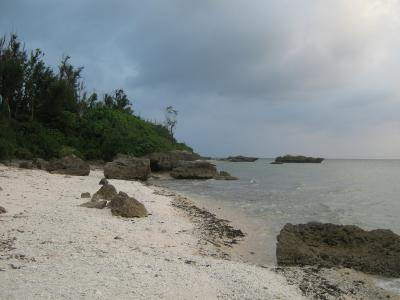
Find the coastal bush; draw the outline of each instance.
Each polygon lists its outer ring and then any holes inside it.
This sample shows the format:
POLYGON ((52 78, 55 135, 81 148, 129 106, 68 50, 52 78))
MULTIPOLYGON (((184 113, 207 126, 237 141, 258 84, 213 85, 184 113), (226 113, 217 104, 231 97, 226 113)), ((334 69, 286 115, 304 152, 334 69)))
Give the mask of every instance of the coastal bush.
POLYGON ((110 160, 118 153, 129 154, 140 156, 156 151, 181 150, 193 150, 183 143, 177 143, 171 132, 166 126, 144 120, 133 114, 134 111, 128 97, 122 89, 116 89, 113 93, 103 95, 102 100, 98 100, 98 96, 95 92, 89 95, 85 90, 81 75, 83 67, 74 67, 70 62, 70 57, 66 56, 61 61, 56 72, 43 61, 43 52, 38 49, 29 53, 15 35, 11 35, 8 40, 4 37, 0 39, 0 159, 16 157, 21 158, 28 158, 39 157, 48 159, 73 154, 85 159, 101 159, 110 160))

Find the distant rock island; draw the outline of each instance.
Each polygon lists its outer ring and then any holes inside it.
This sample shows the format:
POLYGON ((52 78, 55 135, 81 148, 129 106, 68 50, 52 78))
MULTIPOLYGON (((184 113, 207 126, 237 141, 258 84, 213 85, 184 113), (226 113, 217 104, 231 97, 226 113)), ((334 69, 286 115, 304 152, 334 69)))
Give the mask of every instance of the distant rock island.
POLYGON ((255 157, 249 157, 238 155, 240 156, 230 156, 226 158, 222 159, 223 161, 238 162, 253 162, 259 159, 255 157))
POLYGON ((284 155, 286 156, 280 156, 276 158, 274 162, 271 163, 273 164, 294 163, 320 163, 325 159, 323 158, 318 158, 302 156, 284 155))

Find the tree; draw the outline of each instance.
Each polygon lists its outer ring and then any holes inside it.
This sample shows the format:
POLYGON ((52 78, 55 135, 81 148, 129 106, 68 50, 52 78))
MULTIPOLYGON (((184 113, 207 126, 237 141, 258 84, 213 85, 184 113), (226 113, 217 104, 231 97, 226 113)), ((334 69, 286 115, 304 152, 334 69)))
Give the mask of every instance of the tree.
POLYGON ((164 109, 165 121, 165 125, 168 130, 171 137, 171 141, 174 143, 175 142, 174 133, 177 122, 177 118, 178 112, 173 106, 168 106, 164 109))
POLYGON ((105 94, 104 93, 103 101, 105 106, 111 108, 126 112, 130 114, 133 114, 133 109, 131 108, 131 104, 128 98, 123 89, 116 89, 113 95, 105 94))

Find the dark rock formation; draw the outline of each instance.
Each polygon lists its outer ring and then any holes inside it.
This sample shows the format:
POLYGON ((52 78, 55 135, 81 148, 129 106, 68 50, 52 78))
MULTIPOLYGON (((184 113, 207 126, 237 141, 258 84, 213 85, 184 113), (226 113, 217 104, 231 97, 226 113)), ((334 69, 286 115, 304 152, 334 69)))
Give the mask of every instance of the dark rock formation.
POLYGON ((178 166, 178 167, 173 169, 171 173, 171 177, 178 179, 211 179, 217 177, 219 174, 214 164, 204 161, 195 161, 189 162, 185 161, 181 161, 178 166))
POLYGON ((18 168, 29 169, 33 169, 35 168, 34 164, 30 161, 24 161, 20 162, 18 166, 20 167, 18 168))
POLYGON ((284 164, 283 162, 278 161, 274 161, 270 163, 273 164, 279 165, 284 164))
POLYGON ((230 156, 224 160, 232 162, 253 162, 259 159, 255 157, 249 157, 238 155, 240 156, 230 156))
POLYGON ((400 277, 400 237, 389 230, 377 229, 379 230, 366 231, 356 226, 315 223, 307 223, 298 225, 286 224, 277 237, 278 242, 276 252, 278 265, 296 265, 300 266, 311 265, 316 265, 322 267, 345 267, 368 273, 396 277, 400 277))
POLYGON ((113 197, 110 203, 111 212, 112 214, 128 218, 139 217, 145 217, 149 215, 144 205, 135 199, 129 196, 123 192, 119 192, 119 194, 113 197))
POLYGON ((105 184, 93 195, 92 200, 93 201, 97 201, 101 199, 104 200, 109 200, 109 201, 113 199, 113 197, 117 195, 117 191, 115 187, 113 185, 109 184, 105 184))
POLYGON ((48 162, 46 160, 39 158, 37 158, 33 160, 33 164, 37 169, 46 170, 48 165, 48 162))
POLYGON ((238 180, 238 178, 233 176, 227 172, 225 171, 220 171, 219 174, 214 177, 217 180, 238 180))
POLYGON ((0 214, 7 213, 6 209, 4 207, 0 206, 0 214))
POLYGON ((199 155, 186 151, 173 150, 175 151, 163 152, 157 152, 146 156, 150 161, 151 171, 170 171, 178 166, 180 161, 194 161, 199 159, 200 157, 199 155))
POLYGON ((85 193, 81 193, 81 198, 91 198, 91 196, 89 192, 83 192, 85 193))
POLYGON ((150 160, 146 158, 138 158, 131 156, 124 155, 120 155, 112 162, 107 163, 104 168, 104 176, 109 179, 137 180, 147 180, 151 172, 150 167, 150 160))
POLYGON ((73 154, 72 154, 59 159, 53 160, 48 163, 46 170, 51 173, 80 176, 87 176, 90 172, 90 168, 89 164, 73 154))
POLYGON ((276 158, 274 163, 276 164, 289 163, 320 163, 325 159, 323 158, 318 158, 302 156, 298 156, 287 155, 283 156, 280 156, 276 158))
POLYGON ((108 184, 108 180, 106 178, 102 178, 99 183, 99 185, 104 185, 108 184))
POLYGON ((105 200, 102 200, 98 201, 89 201, 80 205, 81 207, 92 208, 102 209, 106 207, 107 205, 107 201, 105 200))

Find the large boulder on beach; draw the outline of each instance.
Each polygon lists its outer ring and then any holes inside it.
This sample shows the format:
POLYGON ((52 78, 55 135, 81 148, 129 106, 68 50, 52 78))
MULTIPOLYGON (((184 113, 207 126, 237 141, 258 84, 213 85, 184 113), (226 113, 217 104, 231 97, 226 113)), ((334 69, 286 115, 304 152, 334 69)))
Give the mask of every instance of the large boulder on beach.
POLYGON ((4 207, 0 206, 0 214, 7 213, 6 209, 4 207))
POLYGON ((345 267, 368 273, 396 277, 400 277, 400 236, 393 233, 392 231, 380 229, 370 231, 366 231, 356 226, 313 223, 300 224, 298 225, 286 224, 277 237, 278 242, 276 251, 277 261, 278 265, 294 266, 315 265, 322 267, 345 267))
POLYGON ((80 176, 88 176, 90 172, 90 168, 89 164, 73 154, 64 157, 60 159, 56 159, 49 162, 46 167, 46 170, 51 173, 80 176))
POLYGON ((178 150, 175 150, 167 152, 158 152, 152 153, 146 156, 150 161, 150 166, 152 171, 171 171, 172 169, 177 167, 180 161, 192 161, 199 160, 200 156, 191 152, 178 150))
POLYGON ((132 197, 129 197, 125 192, 119 192, 119 194, 115 196, 111 201, 109 205, 111 209, 111 214, 115 215, 128 218, 139 217, 145 217, 149 215, 144 205, 132 197))
POLYGON ((219 174, 214 164, 206 161, 194 161, 190 162, 184 161, 180 162, 177 168, 174 168, 170 174, 173 178, 178 179, 211 179, 217 177, 219 174))
POLYGON ((109 184, 104 184, 92 197, 92 201, 97 201, 101 199, 104 200, 109 200, 109 201, 113 199, 113 197, 117 195, 117 191, 115 187, 113 185, 109 184))
POLYGON ((115 160, 106 164, 104 168, 104 176, 108 179, 136 180, 147 180, 150 175, 151 171, 150 166, 150 160, 146 158, 137 158, 132 156, 124 155, 119 155, 115 160))

